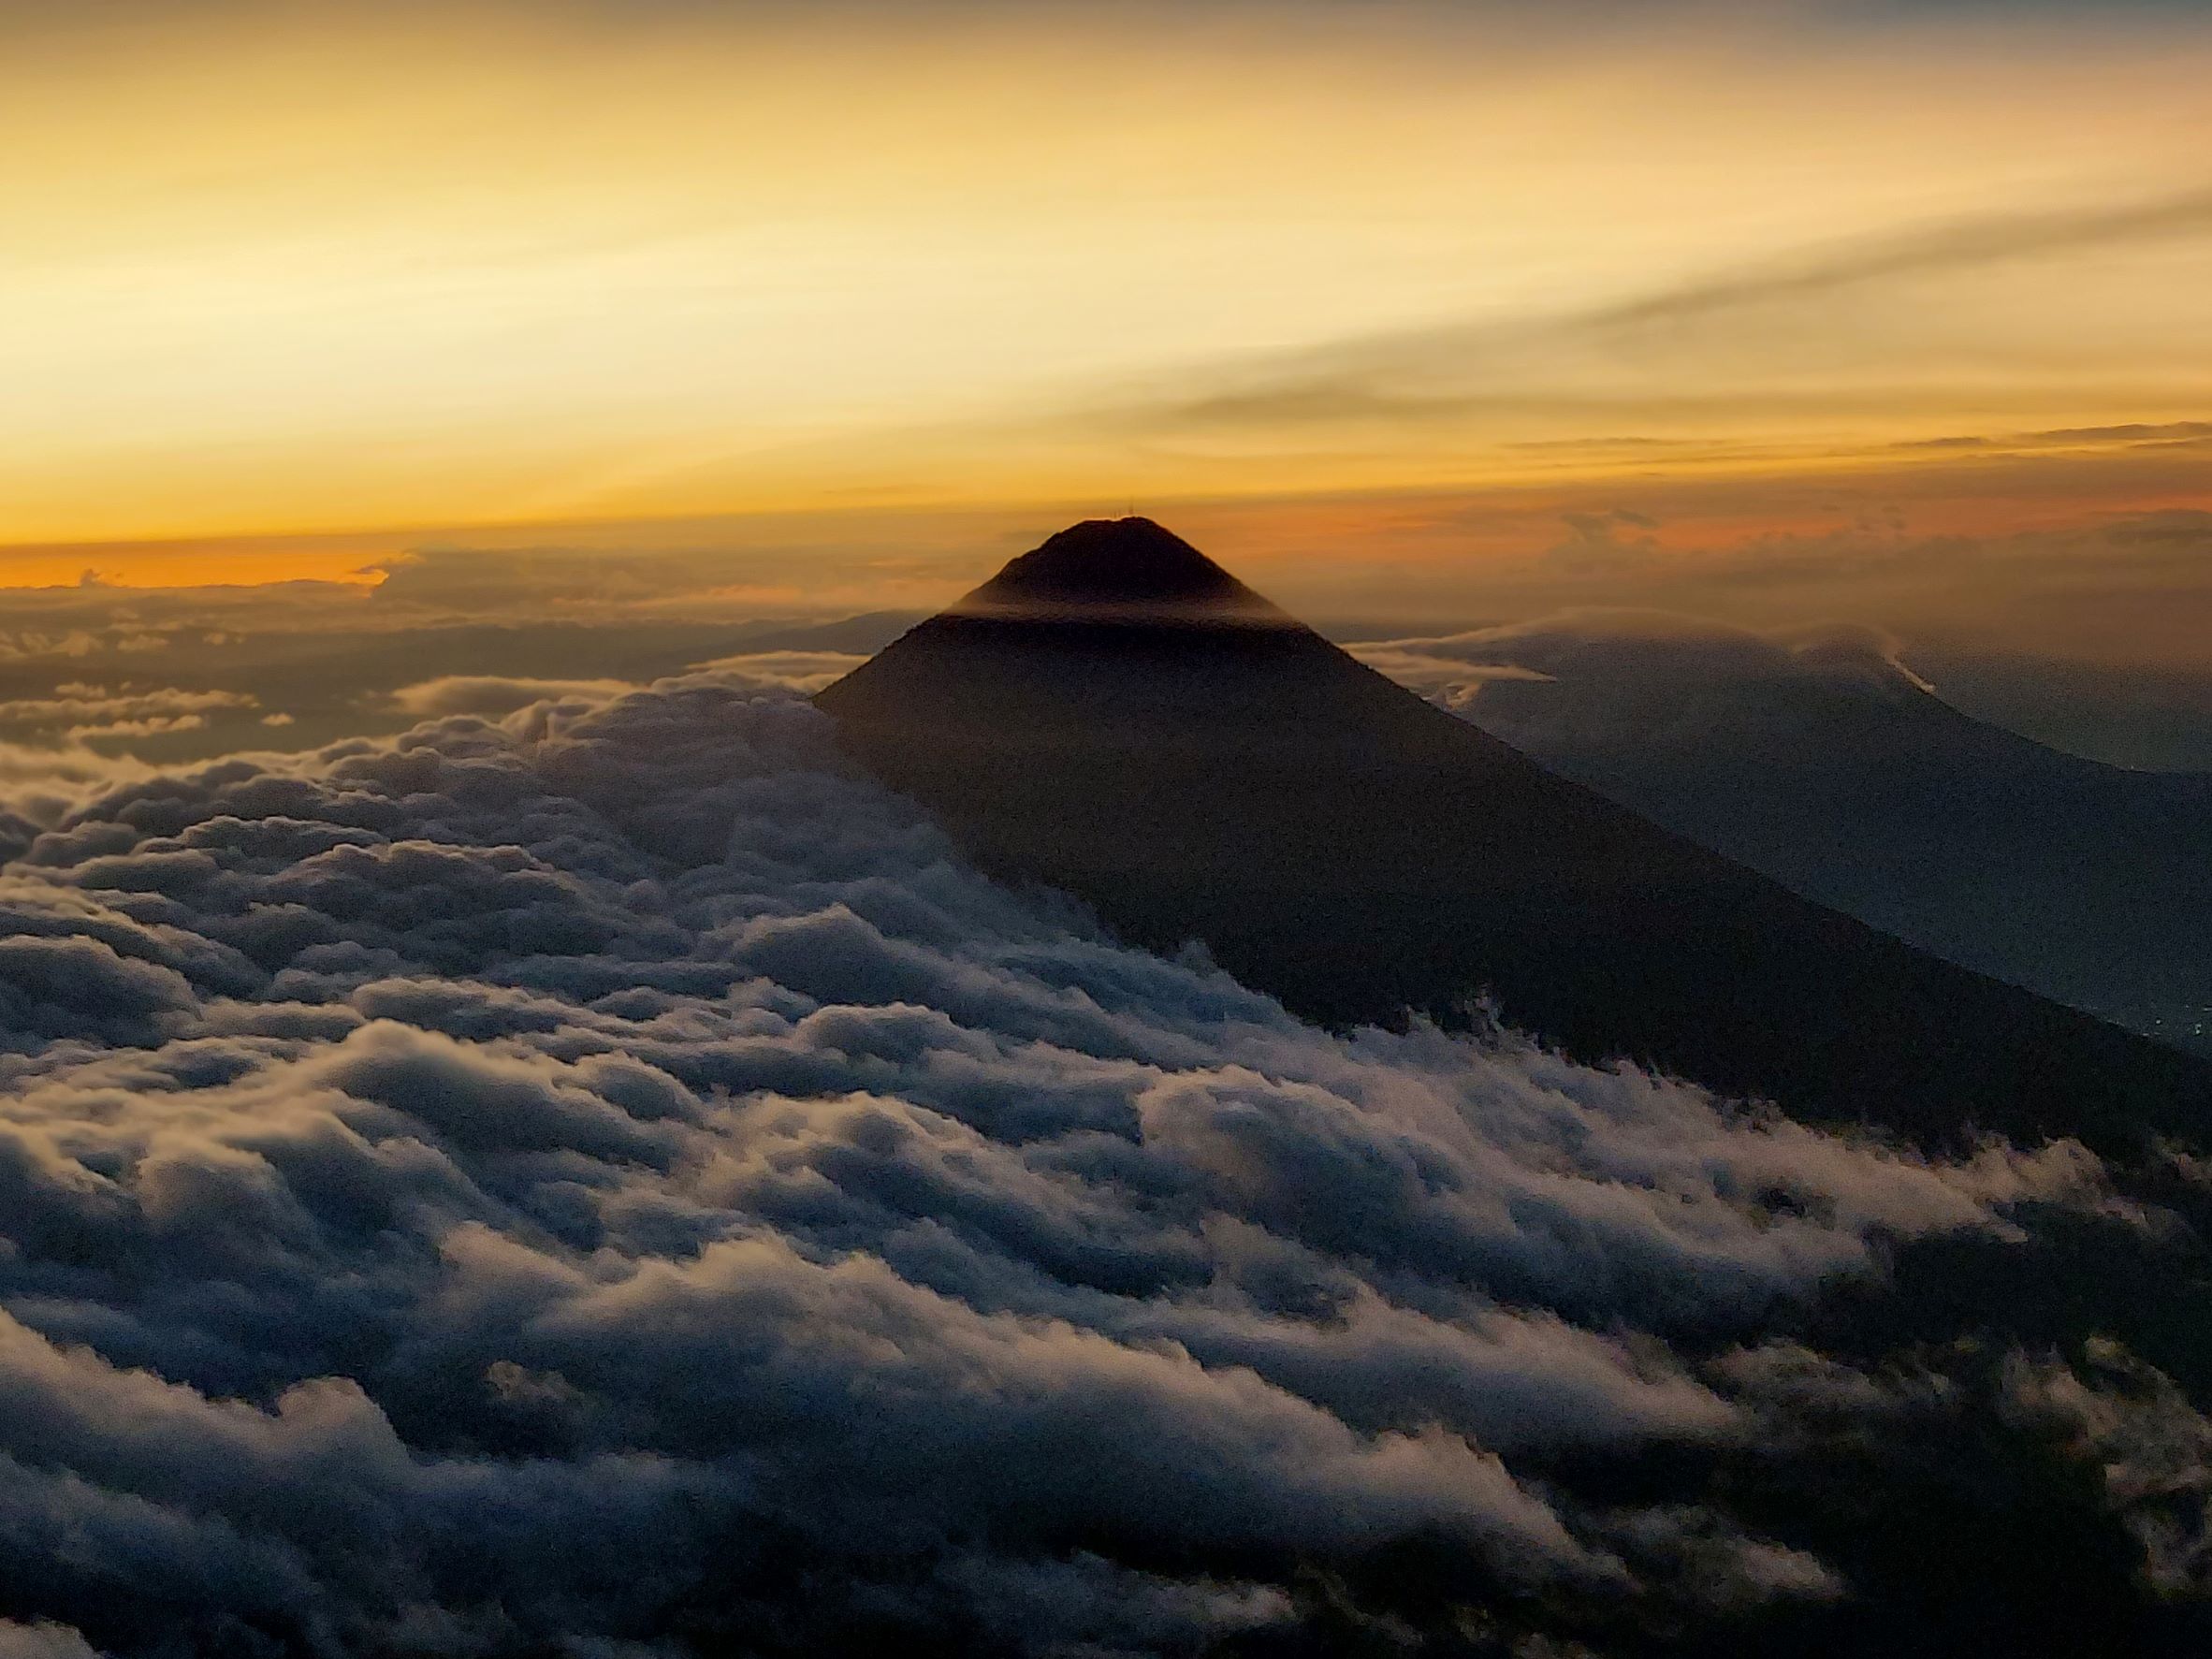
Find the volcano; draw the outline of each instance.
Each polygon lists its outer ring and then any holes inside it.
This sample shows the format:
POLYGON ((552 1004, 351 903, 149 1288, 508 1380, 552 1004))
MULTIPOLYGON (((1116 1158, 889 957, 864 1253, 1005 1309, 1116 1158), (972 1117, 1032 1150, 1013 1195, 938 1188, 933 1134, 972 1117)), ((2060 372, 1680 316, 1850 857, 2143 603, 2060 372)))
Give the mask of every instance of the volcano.
POLYGON ((1157 523, 1130 517, 1070 527, 819 694, 851 756, 929 810, 978 864, 999 877, 1068 890, 1125 938, 1160 950, 1200 940, 1226 969, 1304 1016, 1340 1027, 1427 1015, 1450 1026, 1495 1018, 1585 1061, 1631 1060, 1814 1120, 1877 1123, 1935 1146, 1992 1129, 2025 1138, 2074 1133, 2109 1151, 2140 1149, 2153 1134, 2197 1131, 2212 1103, 2212 1066, 1913 948, 1701 848, 1564 779, 1358 662, 1157 523))

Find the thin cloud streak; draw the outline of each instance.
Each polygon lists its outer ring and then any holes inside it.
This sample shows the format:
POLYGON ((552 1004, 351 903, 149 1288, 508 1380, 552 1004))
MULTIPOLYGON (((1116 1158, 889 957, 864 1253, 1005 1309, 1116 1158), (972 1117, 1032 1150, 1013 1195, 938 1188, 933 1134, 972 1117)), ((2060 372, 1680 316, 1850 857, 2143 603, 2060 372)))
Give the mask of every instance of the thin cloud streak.
MULTIPOLYGON (((1279 425, 1374 421, 1423 425, 1540 407, 1550 400, 1595 415, 1606 405, 1725 406, 1740 399, 1746 415, 1789 401, 1772 392, 1737 393, 1687 381, 1665 392, 1564 390, 1544 385, 1550 353, 1622 344, 1680 324, 1721 324, 1777 302, 1820 299, 1915 277, 1975 272, 2071 254, 2200 239, 2212 234, 2212 187, 2122 205, 1972 218, 1803 256, 1562 315, 1448 325, 1386 333, 1191 371, 1190 378, 1220 382, 1220 389, 1195 400, 1171 395, 1124 406, 1118 416, 1136 426, 1279 425), (1482 380, 1487 370, 1502 373, 1499 383, 1465 387, 1455 383, 1482 380)), ((1915 401, 1912 387, 1806 390, 1795 394, 1805 405, 1864 413, 1915 401)))

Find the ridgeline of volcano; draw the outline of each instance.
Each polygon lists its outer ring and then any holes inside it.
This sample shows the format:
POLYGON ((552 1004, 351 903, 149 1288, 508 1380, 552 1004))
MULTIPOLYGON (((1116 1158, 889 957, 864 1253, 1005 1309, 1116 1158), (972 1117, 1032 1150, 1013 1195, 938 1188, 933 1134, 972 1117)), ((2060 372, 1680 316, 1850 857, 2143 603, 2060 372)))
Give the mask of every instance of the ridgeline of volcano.
POLYGON ((1536 764, 1361 664, 1156 523, 1130 517, 1066 530, 820 694, 847 750, 893 787, 920 800, 986 870, 1071 891, 1125 937, 1159 949, 1201 939, 1227 969, 1302 1014, 1335 1026, 1402 1021, 1409 1011, 1464 1025, 1486 997, 1503 1020, 1588 1061, 1627 1058, 1810 1118, 1881 1124, 1940 1145, 1990 1129, 2027 1139, 2072 1133, 2112 1152, 2139 1149, 2153 1133, 2196 1133, 2212 1105, 2212 1066, 1923 953, 1672 835, 1536 764))

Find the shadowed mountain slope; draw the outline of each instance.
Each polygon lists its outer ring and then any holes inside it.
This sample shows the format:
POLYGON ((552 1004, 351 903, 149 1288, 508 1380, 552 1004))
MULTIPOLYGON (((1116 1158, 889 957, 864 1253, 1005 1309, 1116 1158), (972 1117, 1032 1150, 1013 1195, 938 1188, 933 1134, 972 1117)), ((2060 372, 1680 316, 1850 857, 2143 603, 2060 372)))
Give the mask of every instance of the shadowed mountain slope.
POLYGON ((950 610, 912 630, 819 697, 854 758, 929 808, 984 868, 1070 890, 1127 937, 1160 948, 1200 939, 1226 968, 1305 1015, 1335 1024, 1395 1020, 1410 1008, 1455 1021, 1485 992, 1506 1021, 1585 1058, 1632 1057, 1735 1094, 1768 1097, 1803 1116, 1879 1122, 1937 1142, 1979 1128, 2025 1136, 2074 1132, 2113 1150, 2199 1124, 2212 1099, 2212 1067, 1917 951, 1654 826, 1370 670, 1273 606, 1157 524, 1130 518, 1064 531, 950 610))
POLYGON ((1896 660, 1885 642, 1834 629, 1796 637, 1761 635, 1683 618, 1587 612, 1461 635, 1349 648, 1564 775, 1724 855, 1937 954, 2185 1046, 2212 1040, 2212 776, 2133 771, 2062 753, 1960 712, 1896 660))

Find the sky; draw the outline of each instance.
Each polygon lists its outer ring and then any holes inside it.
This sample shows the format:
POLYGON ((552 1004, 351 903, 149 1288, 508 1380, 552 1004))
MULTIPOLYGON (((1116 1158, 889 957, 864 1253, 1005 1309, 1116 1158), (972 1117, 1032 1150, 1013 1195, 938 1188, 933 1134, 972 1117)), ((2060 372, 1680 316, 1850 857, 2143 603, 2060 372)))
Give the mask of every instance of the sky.
MULTIPOLYGON (((1582 655, 1697 650, 1738 673, 1695 700, 1613 682, 1629 712, 1688 742, 1700 706, 1768 733, 1814 689, 1909 687, 2115 766, 2212 774, 2212 19, 2203 0, 0 0, 0 1659, 168 1659, 181 1651, 680 1659, 726 1652, 1348 1652, 1491 1637, 1515 1652, 1906 1651, 1988 1626, 1987 1651, 2201 1652, 2212 1622, 2212 1202, 2200 1149, 2161 1145, 2130 1170, 2072 1141, 1915 1147, 1489 1034, 1319 1030, 1209 964, 1125 949, 1061 895, 994 882, 909 803, 859 776, 808 696, 1073 517, 1146 512, 1338 640, 1457 708, 1582 655)), ((2203 780, 2096 774, 2097 798, 2199 799, 2203 780)))
MULTIPOLYGON (((2212 20, 2196 5, 940 5, 0 6, 0 582, 373 580, 377 562, 429 546, 905 547, 915 570, 795 554, 775 586, 848 604, 856 585, 933 603, 1064 517, 1132 506, 1216 529, 1293 597, 1368 612, 1531 604, 1592 540, 1668 556, 1669 578, 1826 548, 1837 592, 1792 598, 1852 610, 1858 566, 1880 567, 1885 547, 2103 534, 2140 517, 2212 508, 2212 20)), ((1972 599, 1886 595, 1871 568, 1865 619, 1964 627, 1972 599)))

